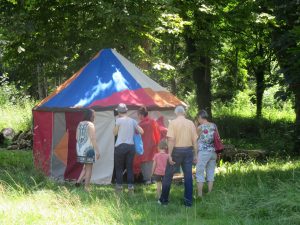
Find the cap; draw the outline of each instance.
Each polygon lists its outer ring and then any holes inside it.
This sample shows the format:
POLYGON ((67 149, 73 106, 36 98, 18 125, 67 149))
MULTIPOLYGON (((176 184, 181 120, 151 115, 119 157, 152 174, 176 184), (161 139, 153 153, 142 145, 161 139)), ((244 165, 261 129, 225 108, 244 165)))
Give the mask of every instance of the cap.
POLYGON ((121 103, 120 103, 116 109, 117 112, 122 113, 126 113, 128 110, 127 106, 125 105, 127 104, 121 103))

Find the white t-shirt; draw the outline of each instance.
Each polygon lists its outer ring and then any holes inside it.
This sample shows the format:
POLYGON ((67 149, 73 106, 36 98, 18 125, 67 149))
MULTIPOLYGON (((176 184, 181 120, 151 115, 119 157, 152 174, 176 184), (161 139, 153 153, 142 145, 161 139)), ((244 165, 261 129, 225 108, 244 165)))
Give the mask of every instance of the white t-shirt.
POLYGON ((130 144, 134 144, 133 139, 134 134, 136 129, 137 129, 138 123, 133 119, 129 117, 122 117, 116 119, 116 126, 119 126, 117 141, 116 140, 115 146, 117 146, 123 143, 130 144))

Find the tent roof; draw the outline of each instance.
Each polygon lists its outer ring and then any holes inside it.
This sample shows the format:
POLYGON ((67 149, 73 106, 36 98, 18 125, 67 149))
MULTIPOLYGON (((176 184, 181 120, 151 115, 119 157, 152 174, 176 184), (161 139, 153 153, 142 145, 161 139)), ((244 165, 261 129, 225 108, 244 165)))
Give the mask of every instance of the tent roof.
POLYGON ((103 49, 86 65, 60 86, 49 96, 40 102, 33 110, 45 110, 49 111, 60 110, 70 110, 86 108, 104 109, 113 108, 121 102, 127 104, 129 108, 135 108, 139 106, 144 105, 150 108, 168 109, 184 103, 177 98, 164 88, 150 78, 128 60, 113 49, 103 49))

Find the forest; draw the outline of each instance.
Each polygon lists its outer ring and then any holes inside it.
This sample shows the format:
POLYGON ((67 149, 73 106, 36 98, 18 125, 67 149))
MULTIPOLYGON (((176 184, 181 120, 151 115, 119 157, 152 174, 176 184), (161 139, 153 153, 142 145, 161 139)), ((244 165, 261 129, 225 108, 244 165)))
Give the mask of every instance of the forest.
MULTIPOLYGON (((285 150, 292 154, 300 154, 300 30, 299 19, 300 5, 297 0, 226 0, 222 1, 202 0, 195 1, 149 0, 126 0, 80 1, 72 0, 50 1, 28 0, 0 0, 0 63, 1 85, 0 97, 1 105, 9 105, 24 104, 24 98, 36 102, 50 94, 59 85, 83 66, 100 50, 106 48, 114 48, 132 61, 149 76, 189 104, 189 114, 192 119, 199 109, 206 109, 212 117, 224 124, 222 132, 226 138, 243 138, 235 133, 248 133, 247 136, 254 136, 264 130, 271 118, 276 129, 281 128, 280 122, 285 123, 284 132, 277 135, 286 137, 289 148, 285 150), (241 124, 245 122, 247 130, 237 130, 241 124)), ((275 136, 271 133, 267 139, 275 136)))
MULTIPOLYGON (((0 0, 0 132, 0 210, 0 224, 142 224, 265 225, 298 225, 300 220, 300 34, 300 0, 76 0, 0 0), (194 121, 199 111, 205 109, 213 122, 217 124, 221 138, 226 148, 234 150, 235 157, 227 158, 223 152, 217 161, 215 186, 210 194, 205 186, 202 197, 196 196, 197 183, 193 181, 193 206, 189 208, 182 205, 183 186, 184 179, 173 181, 169 206, 157 205, 155 184, 136 184, 133 196, 126 192, 116 194, 114 185, 92 185, 90 192, 75 186, 72 180, 60 180, 47 176, 34 166, 35 159, 32 138, 34 134, 33 108, 84 66, 100 51, 107 48, 114 49, 132 62, 148 76, 187 104, 187 117, 194 121), (26 135, 25 148, 11 149, 13 139, 3 139, 3 133, 14 129, 17 139, 26 135), (261 157, 251 157, 250 153, 262 153, 261 157)), ((48 142, 54 145, 54 139, 48 142)))

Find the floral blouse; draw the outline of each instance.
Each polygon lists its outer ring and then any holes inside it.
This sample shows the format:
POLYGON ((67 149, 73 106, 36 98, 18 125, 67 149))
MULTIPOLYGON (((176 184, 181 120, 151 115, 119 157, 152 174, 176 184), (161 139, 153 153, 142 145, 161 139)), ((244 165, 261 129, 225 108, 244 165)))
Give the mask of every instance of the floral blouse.
POLYGON ((197 128, 201 131, 200 136, 198 139, 198 151, 215 151, 214 142, 214 133, 216 129, 216 125, 212 123, 208 123, 206 124, 202 124, 197 128))

